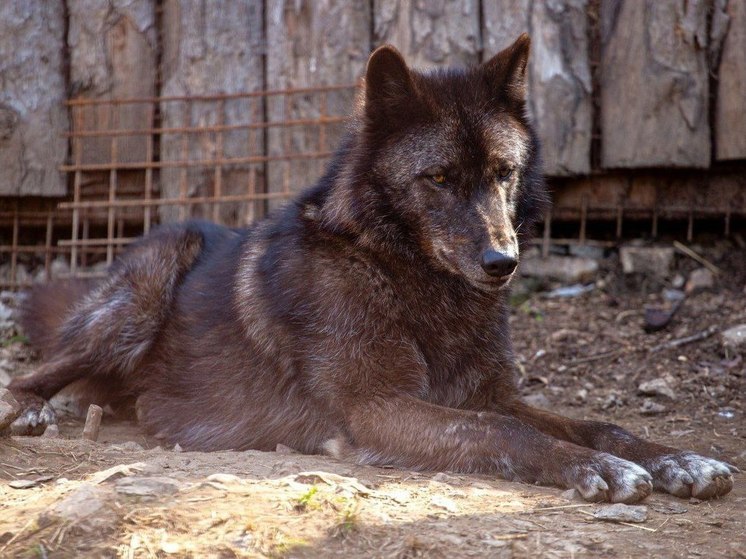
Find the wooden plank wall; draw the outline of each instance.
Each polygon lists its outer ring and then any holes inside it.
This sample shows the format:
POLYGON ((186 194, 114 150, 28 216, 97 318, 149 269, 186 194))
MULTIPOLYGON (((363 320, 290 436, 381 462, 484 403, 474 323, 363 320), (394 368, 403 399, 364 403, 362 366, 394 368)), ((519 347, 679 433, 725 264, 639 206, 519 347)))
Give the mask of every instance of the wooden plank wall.
MULTIPOLYGON (((489 58, 525 30, 533 35, 529 108, 543 141, 547 175, 555 177, 580 177, 614 170, 660 168, 705 169, 746 158, 746 4, 741 0, 436 0, 234 0, 217 4, 206 0, 142 0, 102 2, 98 0, 10 0, 0 3, 0 75, 5 85, 0 92, 0 195, 64 195, 66 185, 56 169, 69 150, 60 135, 69 126, 59 101, 70 95, 92 98, 219 93, 352 83, 362 74, 369 51, 386 41, 395 44, 413 65, 426 68, 450 64, 474 64, 489 58)), ((161 142, 161 158, 178 160, 205 149, 231 156, 231 146, 253 142, 259 154, 333 149, 339 130, 324 138, 325 146, 311 130, 272 129, 250 140, 245 131, 230 132, 218 141, 214 135, 195 136, 187 144, 164 135, 161 142)), ((243 99, 222 106, 169 102, 160 107, 164 127, 245 121, 246 110, 258 112, 270 120, 319 117, 319 100, 298 96, 285 102, 256 106, 243 99)), ((318 162, 271 162, 260 168, 233 168, 220 177, 222 192, 244 191, 247 179, 270 192, 303 187, 318 174, 318 162)), ((189 169, 185 184, 191 193, 201 194, 214 188, 214 170, 189 169)), ((161 195, 176 196, 185 185, 183 170, 161 171, 161 195)), ((153 113, 134 106, 117 126, 151 127, 153 113)), ((86 139, 85 160, 93 162, 109 158, 110 143, 86 139)), ((143 142, 133 141, 120 147, 120 161, 142 158, 143 142)), ((109 113, 92 110, 84 118, 102 129, 112 125, 109 113)), ((325 102, 351 106, 351 94, 328 98, 325 102)), ((161 212, 162 219, 177 219, 185 215, 172 207, 161 212)))

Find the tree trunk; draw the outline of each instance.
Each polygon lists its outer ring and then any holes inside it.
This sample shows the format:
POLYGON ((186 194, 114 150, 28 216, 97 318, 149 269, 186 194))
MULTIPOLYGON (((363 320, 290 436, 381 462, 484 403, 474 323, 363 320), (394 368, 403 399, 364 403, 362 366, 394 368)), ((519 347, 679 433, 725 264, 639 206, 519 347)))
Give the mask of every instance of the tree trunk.
MULTIPOLYGON (((262 55, 264 43, 261 4, 252 0, 238 0, 222 3, 219 10, 208 0, 188 1, 166 0, 163 9, 163 96, 173 96, 239 93, 261 91, 264 87, 262 55)), ((263 165, 262 161, 246 163, 219 163, 200 166, 199 161, 213 162, 230 158, 262 157, 264 153, 264 141, 261 127, 191 133, 178 131, 161 136, 161 159, 165 162, 187 161, 193 166, 166 168, 161 171, 162 198, 240 195, 262 192, 264 188, 263 165)), ((262 99, 244 97, 236 99, 208 100, 167 100, 160 103, 164 127, 198 127, 261 123, 264 109, 262 99)), ((240 201, 220 204, 170 205, 159 208, 162 220, 168 221, 192 217, 202 217, 236 225, 247 224, 261 212, 264 203, 240 201)))
MULTIPOLYGON (((276 0, 267 4, 267 89, 274 90, 345 84, 355 84, 363 73, 370 48, 370 0, 355 0, 348 2, 339 2, 332 0, 276 0)), ((271 124, 291 120, 347 117, 353 108, 354 87, 336 91, 271 96, 268 100, 268 119, 271 124)), ((335 150, 344 131, 343 121, 319 125, 271 126, 268 131, 268 149, 270 157, 299 153, 325 154, 335 150)), ((322 174, 327 157, 315 157, 304 159, 268 161, 269 190, 271 194, 288 196, 311 183, 322 174)), ((270 208, 285 202, 281 198, 270 199, 270 208)))
POLYGON ((512 43, 521 32, 528 32, 532 39, 529 67, 529 110, 541 141, 546 175, 559 176, 588 173, 590 169, 590 150, 592 118, 591 99, 592 88, 588 54, 586 0, 564 0, 552 2, 530 2, 526 0, 512 0, 503 3, 487 2, 483 4, 483 33, 485 41, 485 60, 512 43))
POLYGON ((28 0, 24 2, 0 2, 0 76, 3 86, 0 90, 0 196, 63 196, 66 192, 66 183, 58 168, 65 160, 67 153, 67 140, 61 135, 68 130, 67 112, 63 104, 66 97, 65 75, 63 69, 64 31, 65 27, 63 5, 60 0, 28 0))
POLYGON ((708 118, 707 14, 708 2, 704 0, 602 0, 601 11, 603 52, 601 81, 602 165, 607 168, 624 168, 662 166, 681 167, 707 167, 710 162, 710 129, 708 118))

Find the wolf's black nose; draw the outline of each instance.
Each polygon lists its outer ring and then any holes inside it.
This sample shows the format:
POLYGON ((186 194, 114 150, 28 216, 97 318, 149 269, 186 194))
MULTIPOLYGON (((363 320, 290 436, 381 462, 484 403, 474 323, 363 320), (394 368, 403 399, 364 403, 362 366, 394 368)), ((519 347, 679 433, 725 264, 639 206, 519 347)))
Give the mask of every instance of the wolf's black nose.
POLYGON ((489 275, 499 277, 506 276, 513 272, 518 264, 517 260, 493 249, 489 248, 482 253, 481 260, 481 265, 484 271, 489 275))

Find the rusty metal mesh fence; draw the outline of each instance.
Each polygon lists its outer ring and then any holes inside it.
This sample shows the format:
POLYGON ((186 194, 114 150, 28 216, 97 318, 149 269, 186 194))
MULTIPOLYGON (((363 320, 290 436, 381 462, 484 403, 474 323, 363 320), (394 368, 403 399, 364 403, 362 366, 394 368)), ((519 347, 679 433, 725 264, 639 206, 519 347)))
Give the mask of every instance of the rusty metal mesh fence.
MULTIPOLYGON (((71 120, 69 161, 61 169, 68 177, 70 195, 64 199, 22 198, 0 200, 0 288, 20 288, 55 277, 100 277, 122 248, 159 223, 197 217, 232 226, 248 225, 320 176, 344 129, 357 86, 351 84, 337 86, 228 94, 159 97, 111 100, 72 99, 67 102, 71 120)), ((692 240, 697 222, 719 220, 721 234, 730 235, 733 216, 746 216, 746 180, 740 169, 719 174, 664 170, 650 173, 613 173, 551 181, 555 205, 536 241, 546 254, 551 243, 613 245, 626 234, 627 222, 644 220, 648 236, 655 238, 661 232, 660 220, 675 219, 683 225, 678 236, 692 240), (608 234, 598 235, 592 224, 604 222, 608 234)))

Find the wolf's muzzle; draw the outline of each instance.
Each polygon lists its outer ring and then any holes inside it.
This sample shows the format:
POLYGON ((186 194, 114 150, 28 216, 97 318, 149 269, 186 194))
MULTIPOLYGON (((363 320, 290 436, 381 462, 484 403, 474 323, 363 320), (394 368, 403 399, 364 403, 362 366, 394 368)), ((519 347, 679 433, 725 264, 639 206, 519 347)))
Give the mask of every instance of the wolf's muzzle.
POLYGON ((491 276, 498 277, 503 277, 512 273, 515 269, 518 263, 516 259, 505 254, 497 251, 491 248, 487 248, 481 255, 481 266, 485 272, 491 276))

